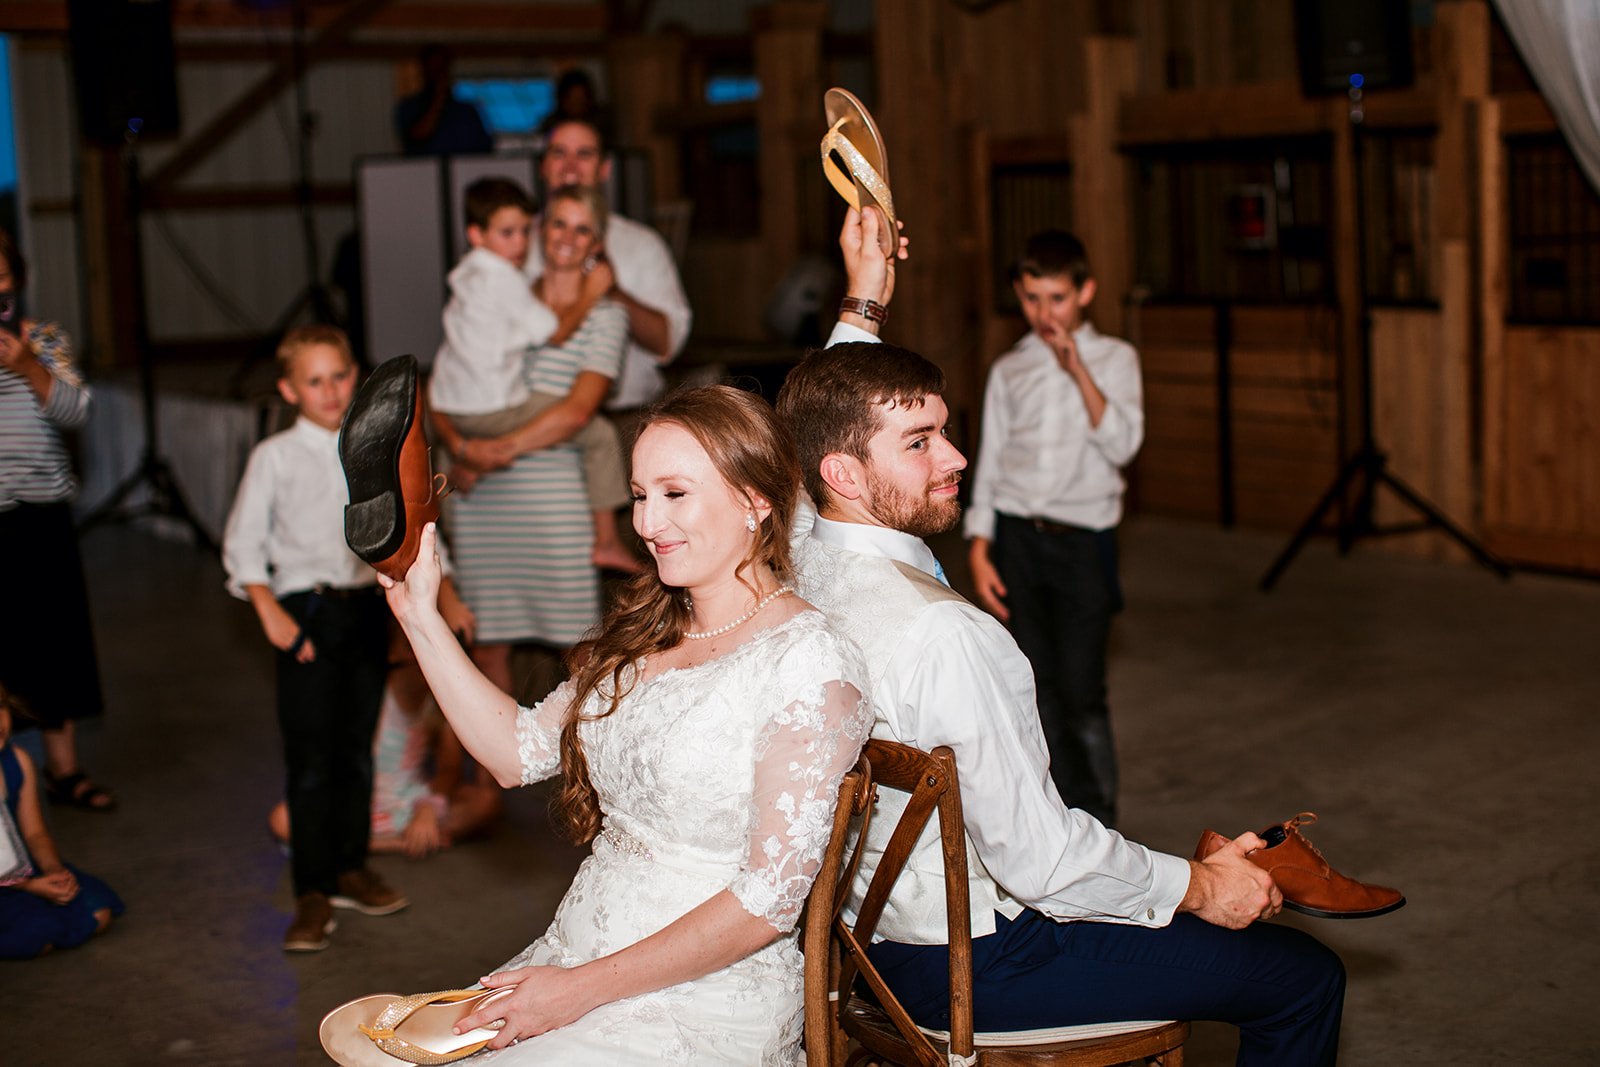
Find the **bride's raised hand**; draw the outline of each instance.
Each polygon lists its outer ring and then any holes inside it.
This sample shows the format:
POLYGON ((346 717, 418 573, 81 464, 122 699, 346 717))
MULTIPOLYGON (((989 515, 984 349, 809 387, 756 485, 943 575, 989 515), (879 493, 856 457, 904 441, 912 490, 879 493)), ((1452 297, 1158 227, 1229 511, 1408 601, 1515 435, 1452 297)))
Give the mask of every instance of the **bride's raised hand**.
POLYGON ((504 1026, 489 1045, 490 1049, 503 1048, 523 1038, 536 1036, 572 1023, 603 1002, 594 999, 588 990, 583 969, 543 966, 513 969, 484 977, 479 981, 487 990, 515 986, 515 992, 495 1000, 479 1011, 460 1020, 455 1027, 457 1034, 504 1019, 504 1026))
POLYGON ((399 583, 380 573, 377 578, 385 593, 391 611, 403 627, 410 625, 425 612, 438 612, 438 599, 441 580, 441 567, 437 552, 437 532, 435 523, 428 523, 423 527, 417 557, 407 572, 405 581, 399 583))

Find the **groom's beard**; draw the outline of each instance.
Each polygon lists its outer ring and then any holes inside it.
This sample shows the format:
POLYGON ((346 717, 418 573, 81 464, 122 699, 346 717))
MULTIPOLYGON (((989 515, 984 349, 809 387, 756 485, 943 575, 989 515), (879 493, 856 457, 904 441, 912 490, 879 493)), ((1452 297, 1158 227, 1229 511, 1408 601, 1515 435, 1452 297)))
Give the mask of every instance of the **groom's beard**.
POLYGON ((881 478, 869 468, 867 472, 868 488, 872 498, 871 512, 879 521, 892 528, 922 538, 948 531, 960 521, 961 507, 957 497, 934 498, 929 495, 933 490, 956 484, 960 479, 959 472, 942 482, 927 486, 921 494, 907 492, 881 478))

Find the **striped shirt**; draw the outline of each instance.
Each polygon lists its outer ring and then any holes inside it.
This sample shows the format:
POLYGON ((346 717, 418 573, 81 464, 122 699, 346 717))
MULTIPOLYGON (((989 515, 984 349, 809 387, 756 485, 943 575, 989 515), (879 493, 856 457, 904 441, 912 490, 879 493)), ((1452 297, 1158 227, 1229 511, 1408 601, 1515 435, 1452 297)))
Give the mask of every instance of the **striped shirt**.
POLYGON ((569 393, 578 373, 591 370, 615 381, 621 371, 628 333, 628 319, 626 311, 620 304, 603 299, 592 308, 581 325, 563 345, 531 348, 526 371, 526 382, 530 391, 564 397, 569 393))
MULTIPOLYGON (((600 618, 599 578, 591 560, 595 531, 578 448, 571 440, 519 456, 509 467, 488 473, 470 494, 453 494, 445 499, 446 517, 458 562, 457 582, 461 595, 476 613, 480 643, 538 641, 569 648, 600 618)), ((567 397, 579 373, 588 370, 614 379, 622 364, 627 337, 627 314, 620 304, 602 300, 590 311, 582 326, 561 346, 543 346, 528 353, 527 383, 532 392, 567 397)))
POLYGON ((53 323, 36 323, 29 327, 27 338, 39 360, 55 379, 43 405, 24 377, 0 367, 0 512, 20 503, 52 503, 70 498, 77 488, 60 430, 80 428, 89 418, 90 393, 73 366, 67 336, 53 323))

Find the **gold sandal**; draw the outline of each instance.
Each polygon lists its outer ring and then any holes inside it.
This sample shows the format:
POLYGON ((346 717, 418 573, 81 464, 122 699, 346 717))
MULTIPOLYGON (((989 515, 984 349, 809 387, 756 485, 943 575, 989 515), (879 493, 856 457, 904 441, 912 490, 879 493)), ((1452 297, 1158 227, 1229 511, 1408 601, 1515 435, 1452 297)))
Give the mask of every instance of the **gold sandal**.
POLYGON ((883 218, 879 233, 880 247, 886 256, 893 256, 897 250, 899 233, 889 181, 886 151, 882 139, 870 114, 854 95, 840 87, 827 90, 824 98, 825 114, 830 127, 821 142, 821 158, 825 176, 846 202, 858 210, 870 206, 878 208, 883 218))
POLYGON ((393 1067, 397 1065, 432 1065, 453 1063, 484 1049, 504 1022, 458 1034, 452 1031, 456 1023, 498 997, 512 992, 515 986, 495 990, 450 990, 412 995, 376 994, 351 1001, 326 1014, 319 1027, 320 1043, 331 1058, 343 1067, 393 1067))

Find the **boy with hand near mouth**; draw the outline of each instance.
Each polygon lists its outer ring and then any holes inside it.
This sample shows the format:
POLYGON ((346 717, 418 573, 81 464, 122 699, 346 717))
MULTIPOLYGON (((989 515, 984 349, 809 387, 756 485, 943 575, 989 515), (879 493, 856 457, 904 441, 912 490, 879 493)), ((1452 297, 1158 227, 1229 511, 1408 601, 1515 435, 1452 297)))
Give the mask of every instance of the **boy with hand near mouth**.
POLYGON ((979 602, 1008 625, 1035 672, 1040 717, 1051 758, 1051 774, 1063 799, 1111 826, 1116 818, 1117 765, 1106 695, 1106 652, 1112 617, 1123 606, 1116 566, 1115 528, 1122 516, 1123 468, 1133 460, 1143 439, 1142 387, 1137 353, 1129 343, 1099 334, 1084 316, 1096 288, 1082 243, 1064 231, 1046 231, 1029 238, 1013 283, 1031 332, 993 364, 986 391, 972 503, 965 520, 971 569, 979 602))

